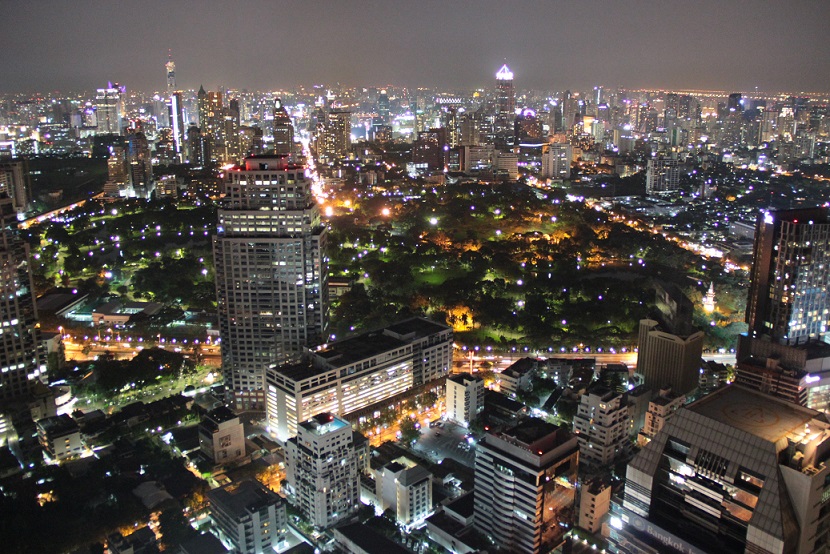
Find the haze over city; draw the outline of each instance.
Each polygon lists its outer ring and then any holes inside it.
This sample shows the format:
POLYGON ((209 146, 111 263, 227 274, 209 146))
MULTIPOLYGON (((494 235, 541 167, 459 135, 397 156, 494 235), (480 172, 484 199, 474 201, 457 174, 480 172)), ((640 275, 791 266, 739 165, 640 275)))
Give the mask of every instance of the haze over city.
POLYGON ((622 2, 590 1, 394 1, 282 1, 125 2, 48 0, 4 2, 0 27, 5 45, 0 67, 3 92, 93 89, 110 80, 124 83, 132 90, 154 91, 163 88, 162 66, 170 49, 179 67, 179 86, 262 90, 338 82, 350 86, 379 86, 383 85, 473 88, 487 86, 493 68, 506 60, 515 71, 519 88, 561 89, 596 85, 650 88, 827 92, 830 88, 830 40, 826 32, 830 3, 805 0, 786 2, 748 2, 707 0, 694 2, 634 0, 622 2))

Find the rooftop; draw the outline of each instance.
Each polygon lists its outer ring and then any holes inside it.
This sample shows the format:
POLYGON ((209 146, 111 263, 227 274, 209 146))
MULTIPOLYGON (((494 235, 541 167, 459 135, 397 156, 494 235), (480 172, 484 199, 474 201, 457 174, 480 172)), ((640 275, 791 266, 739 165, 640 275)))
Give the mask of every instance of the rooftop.
POLYGON ((373 554, 409 554, 409 551, 384 536, 379 534, 366 524, 360 523, 353 523, 339 527, 334 530, 335 537, 340 534, 366 552, 373 554))
POLYGON ((386 328, 387 331, 403 338, 408 335, 414 334, 413 338, 421 338, 445 331, 451 329, 447 326, 425 318, 416 317, 392 325, 386 328))
POLYGON ((268 506, 282 502, 281 498, 255 481, 245 480, 238 484, 234 484, 212 490, 207 493, 208 498, 213 506, 218 507, 235 519, 240 519, 251 513, 257 512, 268 506))
POLYGON ((776 443, 784 438, 791 438, 797 442, 801 442, 796 437, 803 434, 805 425, 816 419, 824 420, 824 416, 818 412, 753 390, 734 385, 730 385, 714 392, 686 407, 691 411, 758 437, 770 442, 776 443))
POLYGON ((494 435, 506 442, 535 454, 542 455, 551 451, 570 440, 572 436, 566 429, 537 418, 527 418, 518 424, 494 435))
POLYGON ((37 425, 41 430, 48 435, 63 435, 79 431, 79 427, 75 421, 67 414, 63 414, 63 415, 45 418, 37 421, 37 425))
POLYGON ((348 423, 330 413, 321 413, 298 425, 307 431, 307 432, 320 436, 351 426, 348 423))
POLYGON ((471 381, 483 381, 481 377, 476 375, 473 375, 469 373, 459 373, 450 375, 447 379, 459 384, 463 385, 471 381))

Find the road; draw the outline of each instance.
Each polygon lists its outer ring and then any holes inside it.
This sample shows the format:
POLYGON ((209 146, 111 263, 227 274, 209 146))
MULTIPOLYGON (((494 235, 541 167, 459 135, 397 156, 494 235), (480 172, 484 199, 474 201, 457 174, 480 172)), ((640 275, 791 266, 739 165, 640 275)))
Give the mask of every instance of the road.
MULTIPOLYGON (((64 338, 63 342, 66 360, 84 361, 94 359, 99 356, 108 354, 113 356, 117 359, 131 359, 141 350, 145 348, 159 347, 168 351, 180 353, 187 356, 193 356, 193 344, 188 343, 172 342, 147 343, 134 341, 119 341, 114 339, 97 341, 97 340, 86 341, 70 338, 64 338)), ((200 344, 198 348, 202 358, 202 364, 213 367, 221 367, 221 354, 219 345, 209 344, 200 344)))
MULTIPOLYGON (((512 356, 494 355, 478 355, 470 356, 470 352, 457 351, 453 363, 454 371, 461 372, 481 369, 482 364, 488 363, 492 364, 491 370, 499 373, 523 357, 516 355, 512 356)), ((576 359, 595 359, 598 365, 615 364, 623 363, 630 367, 636 367, 637 357, 636 352, 616 353, 550 353, 537 353, 543 358, 576 359)), ((713 360, 719 363, 735 365, 736 359, 735 353, 704 353, 702 357, 705 360, 713 360)), ((529 352, 526 356, 537 355, 529 352)))

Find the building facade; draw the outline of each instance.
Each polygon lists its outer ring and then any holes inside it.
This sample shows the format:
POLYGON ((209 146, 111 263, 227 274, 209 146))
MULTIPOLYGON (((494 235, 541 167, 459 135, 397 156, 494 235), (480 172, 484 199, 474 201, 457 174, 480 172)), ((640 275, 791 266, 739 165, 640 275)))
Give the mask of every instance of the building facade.
POLYGON ((645 384, 656 390, 667 387, 680 394, 687 394, 697 387, 699 378, 705 334, 699 331, 688 335, 678 335, 664 331, 657 321, 649 319, 640 320, 638 343, 637 372, 643 375, 645 384))
POLYGON ((210 504, 210 516, 213 523, 212 531, 231 552, 239 554, 256 554, 284 550, 287 533, 287 518, 285 502, 280 496, 272 492, 256 481, 246 480, 239 483, 235 483, 209 491, 206 496, 210 504))
POLYGON ((325 253, 326 235, 304 166, 289 163, 285 157, 262 157, 246 158, 244 166, 227 170, 224 203, 218 212, 219 222, 217 234, 213 244, 224 379, 231 400, 237 409, 263 409, 265 401, 265 370, 272 365, 297 358, 307 345, 317 345, 327 338, 328 316, 328 267, 325 253))
POLYGON ((366 470, 365 464, 368 458, 368 442, 359 434, 353 432, 349 423, 329 413, 321 413, 298 425, 297 436, 286 442, 286 475, 289 491, 293 497, 295 505, 304 513, 311 524, 320 529, 328 528, 352 515, 360 505, 360 474, 366 470))
POLYGON ((579 450, 577 439, 565 429, 535 418, 531 418, 498 434, 489 434, 479 443, 475 463, 474 527, 493 540, 497 548, 512 552, 534 554, 550 551, 562 542, 565 534, 573 524, 579 450))
POLYGON ((438 382, 447 375, 452 359, 452 333, 449 327, 421 318, 413 318, 380 331, 375 331, 330 344, 308 353, 302 362, 291 364, 275 365, 267 371, 267 421, 270 431, 283 441, 297 434, 297 424, 320 412, 330 412, 342 417, 370 407, 406 393, 415 385, 438 382))
POLYGON ((238 416, 225 406, 220 406, 206 414, 199 426, 199 439, 201 451, 217 464, 224 463, 231 463, 244 457, 246 453, 244 427, 238 416))
POLYGON ((679 410, 631 462, 627 469, 624 500, 612 508, 610 551, 624 553, 660 552, 665 553, 807 553, 824 551, 830 532, 830 495, 828 458, 830 454, 830 427, 824 414, 733 384, 714 392, 679 410))
POLYGON ((579 442, 581 460, 588 465, 597 466, 607 466, 627 455, 629 448, 629 433, 631 422, 630 412, 625 395, 601 386, 594 386, 581 396, 580 403, 573 421, 574 430, 579 442))
POLYGON ((450 375, 446 382, 446 399, 447 419, 466 427, 473 421, 484 408, 484 382, 482 378, 468 373, 450 375))

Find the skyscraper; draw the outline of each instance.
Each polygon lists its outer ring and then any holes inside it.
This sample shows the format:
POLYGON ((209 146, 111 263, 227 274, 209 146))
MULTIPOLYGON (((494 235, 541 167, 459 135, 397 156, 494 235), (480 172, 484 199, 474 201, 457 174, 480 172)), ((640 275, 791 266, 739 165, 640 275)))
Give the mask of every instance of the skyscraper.
POLYGON ((176 91, 175 68, 175 63, 173 62, 171 53, 169 51, 168 56, 168 60, 166 64, 165 63, 166 74, 167 92, 168 96, 176 91))
POLYGON ((175 92, 170 96, 169 103, 169 109, 172 134, 175 154, 179 162, 183 160, 185 136, 186 130, 184 124, 184 117, 182 100, 182 96, 181 92, 175 92))
POLYGON ((830 281, 830 211, 826 207, 769 212, 760 215, 757 223, 746 318, 750 336, 757 337, 766 335, 776 342, 795 344, 812 339, 825 339, 830 323, 830 293, 827 288, 830 281))
POLYGON ((108 87, 103 89, 97 89, 96 102, 97 130, 98 134, 121 134, 122 101, 121 96, 122 91, 118 85, 110 83, 108 87))
POLYGON ((328 322, 327 259, 324 254, 326 235, 304 166, 290 163, 286 157, 258 156, 245 159, 244 166, 227 170, 224 203, 218 213, 219 222, 214 247, 223 372, 230 399, 238 409, 264 409, 266 367, 297 357, 305 346, 325 341, 328 322))
POLYGON ((536 418, 530 418, 498 434, 488 433, 479 444, 475 462, 474 526, 477 530, 489 536, 498 548, 505 551, 530 554, 548 552, 561 543, 565 534, 574 521, 573 512, 575 499, 579 453, 577 438, 565 429, 536 418))
POLYGON ((657 157, 649 159, 647 163, 646 178, 646 193, 650 194, 675 190, 679 188, 679 160, 662 156, 657 157))
POLYGON ((656 390, 667 387, 680 394, 687 394, 697 387, 705 334, 700 331, 682 335, 672 333, 660 325, 658 321, 650 319, 642 319, 639 324, 637 372, 643 374, 645 384, 656 390))
POLYGON ((30 268, 28 245, 22 242, 14 232, 17 222, 11 198, 0 198, 0 323, 3 331, 0 336, 0 401, 8 400, 27 396, 31 389, 31 384, 45 369, 45 360, 40 345, 39 333, 36 327, 37 312, 33 294, 33 286, 30 268))
POLYGON ((273 129, 274 147, 274 153, 282 155, 291 155, 293 150, 294 130, 292 121, 280 99, 276 99, 274 107, 273 129))
POLYGON ((513 74, 505 63, 496 74, 496 111, 497 115, 508 115, 513 116, 515 111, 515 94, 513 82, 513 74))

